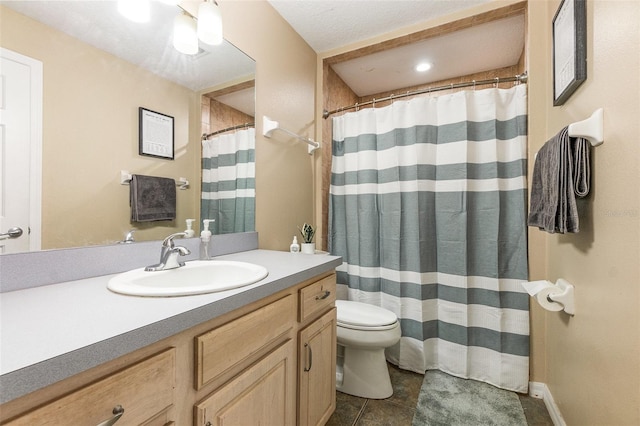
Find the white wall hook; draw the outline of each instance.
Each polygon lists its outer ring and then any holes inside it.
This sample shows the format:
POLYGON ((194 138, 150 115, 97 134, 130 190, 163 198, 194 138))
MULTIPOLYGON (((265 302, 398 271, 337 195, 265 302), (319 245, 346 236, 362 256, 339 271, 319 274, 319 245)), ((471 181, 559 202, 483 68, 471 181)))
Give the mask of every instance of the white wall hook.
POLYGON ((583 138, 588 140, 593 147, 603 144, 603 109, 599 108, 588 118, 584 120, 570 124, 568 127, 568 132, 569 136, 583 138))

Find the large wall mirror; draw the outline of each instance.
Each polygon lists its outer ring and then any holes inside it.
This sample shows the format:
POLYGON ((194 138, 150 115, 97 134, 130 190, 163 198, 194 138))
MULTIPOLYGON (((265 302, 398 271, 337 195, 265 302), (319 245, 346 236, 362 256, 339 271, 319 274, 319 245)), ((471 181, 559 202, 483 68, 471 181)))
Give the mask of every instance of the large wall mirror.
MULTIPOLYGON (((37 60, 43 63, 41 206, 41 250, 118 243, 133 228, 135 241, 158 240, 173 232, 184 230, 186 219, 195 219, 194 228, 197 233, 202 219, 216 219, 216 232, 238 232, 238 226, 225 226, 224 219, 231 214, 229 209, 207 213, 210 209, 201 208, 201 188, 210 187, 210 182, 201 183, 203 172, 203 135, 234 127, 219 135, 233 134, 253 127, 255 61, 226 41, 217 46, 201 45, 196 55, 186 55, 175 50, 172 44, 173 21, 182 8, 160 1, 151 1, 150 21, 142 24, 129 21, 118 13, 116 1, 2 1, 0 5, 0 47, 37 60), (191 183, 187 189, 177 191, 177 213, 174 221, 139 223, 130 221, 129 186, 120 184, 122 170, 130 173, 175 178, 185 178, 191 183), (138 152, 138 111, 140 107, 174 117, 174 159, 141 156, 138 152), (215 216, 201 218, 201 211, 215 216)), ((242 170, 253 167, 253 174, 243 178, 239 206, 248 201, 243 197, 255 187, 255 166, 241 165, 242 170)), ((254 230, 255 209, 243 218, 243 230, 254 230)), ((183 1, 180 6, 195 15, 199 1, 183 1)), ((253 153, 248 149, 240 155, 253 160, 253 153)), ((15 176, 8 176, 4 183, 11 185, 15 176)))

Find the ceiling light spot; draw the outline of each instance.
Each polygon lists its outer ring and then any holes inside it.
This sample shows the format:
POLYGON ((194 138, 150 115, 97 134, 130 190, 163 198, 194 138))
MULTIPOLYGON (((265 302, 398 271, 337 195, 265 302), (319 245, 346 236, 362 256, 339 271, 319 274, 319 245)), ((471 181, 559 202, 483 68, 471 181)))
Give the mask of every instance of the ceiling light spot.
POLYGON ((426 62, 422 62, 417 65, 415 69, 418 72, 425 72, 431 69, 432 68, 432 64, 426 62))

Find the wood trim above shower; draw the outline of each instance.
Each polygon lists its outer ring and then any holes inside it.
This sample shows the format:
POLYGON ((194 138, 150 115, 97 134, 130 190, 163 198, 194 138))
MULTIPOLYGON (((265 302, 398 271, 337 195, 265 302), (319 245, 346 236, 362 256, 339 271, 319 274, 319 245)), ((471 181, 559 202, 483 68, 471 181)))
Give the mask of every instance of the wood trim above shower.
POLYGON ((330 65, 338 63, 394 48, 420 41, 433 37, 439 36, 486 23, 526 13, 527 6, 527 2, 525 1, 503 7, 433 27, 364 47, 330 57, 326 58, 324 62, 330 65))

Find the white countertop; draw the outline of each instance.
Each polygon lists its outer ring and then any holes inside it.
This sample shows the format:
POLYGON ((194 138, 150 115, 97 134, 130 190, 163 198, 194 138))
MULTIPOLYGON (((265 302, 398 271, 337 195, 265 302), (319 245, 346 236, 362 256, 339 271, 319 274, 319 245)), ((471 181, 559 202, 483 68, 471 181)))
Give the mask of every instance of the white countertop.
POLYGON ((7 401, 175 334, 208 320, 275 293, 307 279, 333 269, 341 263, 341 258, 328 255, 307 255, 265 250, 253 250, 215 258, 255 263, 267 268, 270 275, 257 283, 237 289, 222 292, 191 296, 158 298, 129 296, 113 293, 105 287, 113 274, 0 294, 0 385, 2 389, 2 403, 7 401), (8 386, 15 387, 21 388, 7 395, 8 386), (35 376, 44 375, 48 377, 44 380, 35 376))

